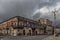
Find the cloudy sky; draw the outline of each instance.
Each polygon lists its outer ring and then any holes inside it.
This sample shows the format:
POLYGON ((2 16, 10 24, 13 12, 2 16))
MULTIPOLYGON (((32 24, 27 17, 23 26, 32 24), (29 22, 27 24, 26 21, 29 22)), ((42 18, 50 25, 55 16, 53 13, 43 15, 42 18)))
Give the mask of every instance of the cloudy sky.
MULTIPOLYGON (((0 0, 0 21, 6 20, 8 18, 15 16, 21 16, 31 19, 46 18, 49 19, 53 21, 53 13, 52 12, 55 8, 57 11, 60 7, 60 0, 0 0)), ((59 21, 60 19, 60 11, 59 13, 60 9, 57 14, 57 23, 60 23, 59 21)))

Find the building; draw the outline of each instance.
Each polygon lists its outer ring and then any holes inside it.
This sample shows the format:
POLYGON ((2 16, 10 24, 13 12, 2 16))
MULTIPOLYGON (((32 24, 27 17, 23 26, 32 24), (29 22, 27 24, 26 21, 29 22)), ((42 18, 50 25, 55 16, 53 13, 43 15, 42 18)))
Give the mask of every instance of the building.
POLYGON ((40 22, 41 26, 43 27, 44 33, 45 34, 53 34, 53 30, 52 21, 49 20, 44 18, 41 18, 37 21, 40 22))
POLYGON ((60 35, 60 27, 55 27, 54 30, 55 37, 56 36, 60 35))
POLYGON ((47 26, 46 29, 46 34, 50 35, 54 34, 54 31, 53 26, 47 26))
POLYGON ((39 22, 32 20, 22 17, 18 16, 14 16, 16 17, 13 17, 7 20, 0 23, 0 27, 2 28, 0 28, 2 31, 1 32, 4 36, 4 34, 7 35, 5 34, 10 35, 15 35, 13 36, 20 35, 34 35, 35 33, 35 28, 37 28, 39 26, 40 28, 39 24, 40 26, 39 22))
POLYGON ((49 20, 44 18, 41 18, 38 20, 42 26, 43 24, 46 25, 52 25, 52 21, 49 20))
POLYGON ((37 27, 35 30, 35 35, 44 35, 44 29, 42 27, 40 28, 37 27))
POLYGON ((7 20, 0 23, 0 34, 5 35, 10 35, 14 36, 21 35, 36 35, 49 34, 50 33, 51 35, 53 30, 52 26, 52 22, 50 20, 46 19, 43 18, 38 20, 39 21, 36 21, 29 19, 19 16, 15 16, 15 17, 10 18, 7 20), (49 28, 49 29, 48 30, 48 28, 49 28))

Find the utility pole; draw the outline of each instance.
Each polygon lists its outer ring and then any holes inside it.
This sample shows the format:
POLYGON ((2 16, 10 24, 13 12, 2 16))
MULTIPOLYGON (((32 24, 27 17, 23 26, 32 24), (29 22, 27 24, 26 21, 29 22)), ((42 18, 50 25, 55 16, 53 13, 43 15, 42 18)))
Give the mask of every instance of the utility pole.
POLYGON ((52 12, 54 16, 54 27, 56 27, 56 13, 59 12, 55 10, 53 11, 52 12))
POLYGON ((56 22, 56 12, 57 14, 60 8, 57 10, 55 8, 53 12, 52 10, 52 12, 54 16, 54 29, 53 27, 54 34, 55 34, 56 22))

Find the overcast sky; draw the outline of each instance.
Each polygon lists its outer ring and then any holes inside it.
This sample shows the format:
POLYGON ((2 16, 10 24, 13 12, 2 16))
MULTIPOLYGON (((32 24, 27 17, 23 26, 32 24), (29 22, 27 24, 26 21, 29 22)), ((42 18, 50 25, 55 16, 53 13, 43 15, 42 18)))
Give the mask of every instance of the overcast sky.
MULTIPOLYGON (((0 21, 2 21, 8 18, 15 16, 21 16, 31 19, 45 18, 49 19, 53 21, 53 14, 52 13, 53 9, 57 9, 57 11, 60 7, 60 0, 0 0, 0 21)), ((60 23, 59 21, 60 19, 60 12, 58 12, 57 15, 57 23, 60 23)), ((60 10, 59 9, 59 11, 60 11, 60 10)))

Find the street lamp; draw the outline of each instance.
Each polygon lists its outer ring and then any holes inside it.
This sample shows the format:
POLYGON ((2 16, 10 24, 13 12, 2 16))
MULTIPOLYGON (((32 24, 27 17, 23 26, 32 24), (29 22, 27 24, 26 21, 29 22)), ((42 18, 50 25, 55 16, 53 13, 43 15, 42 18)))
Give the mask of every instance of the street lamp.
POLYGON ((54 16, 54 26, 56 26, 56 13, 59 12, 55 10, 53 11, 52 12, 54 16))
MULTIPOLYGON (((53 12, 52 10, 52 12, 54 16, 54 29, 56 26, 56 13, 58 13, 58 12, 60 9, 60 7, 57 11, 55 8, 53 12)), ((55 35, 55 32, 54 33, 55 35)))

